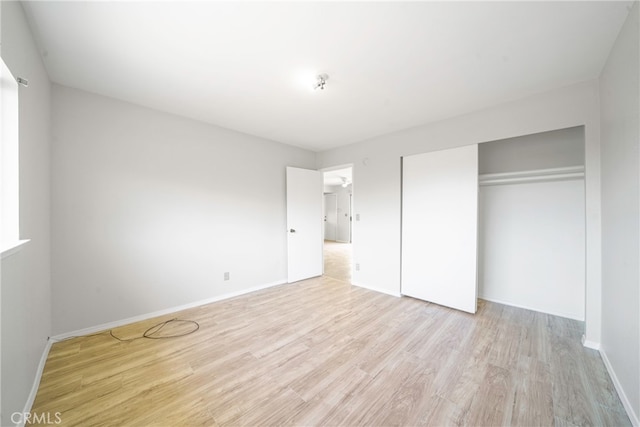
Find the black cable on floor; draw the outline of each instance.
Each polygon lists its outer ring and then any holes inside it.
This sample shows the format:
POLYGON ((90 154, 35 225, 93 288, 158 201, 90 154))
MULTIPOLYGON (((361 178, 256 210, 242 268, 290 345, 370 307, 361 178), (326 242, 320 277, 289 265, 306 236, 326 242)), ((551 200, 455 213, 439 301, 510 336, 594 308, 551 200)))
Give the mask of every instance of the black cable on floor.
POLYGON ((126 339, 121 338, 113 334, 113 330, 104 331, 99 333, 81 336, 77 336, 69 337, 60 341, 64 341, 75 338, 82 338, 103 335, 108 333, 110 336, 120 342, 129 342, 141 339, 168 339, 177 338, 189 335, 199 330, 200 326, 198 322, 191 320, 185 320, 174 318, 159 323, 147 329, 142 336, 126 339), (193 325, 192 329, 182 333, 167 335, 157 335, 164 327, 170 323, 179 324, 189 324, 193 325))

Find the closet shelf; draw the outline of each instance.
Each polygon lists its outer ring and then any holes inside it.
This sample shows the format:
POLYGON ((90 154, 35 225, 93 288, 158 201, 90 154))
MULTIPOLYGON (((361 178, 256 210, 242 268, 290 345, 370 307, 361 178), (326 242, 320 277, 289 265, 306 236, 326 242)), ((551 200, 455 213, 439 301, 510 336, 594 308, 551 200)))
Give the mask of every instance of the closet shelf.
POLYGON ((584 166, 573 166, 567 167, 531 170, 514 172, 479 174, 479 186, 501 185, 525 183, 530 183, 573 180, 583 179, 585 175, 585 170, 584 166))

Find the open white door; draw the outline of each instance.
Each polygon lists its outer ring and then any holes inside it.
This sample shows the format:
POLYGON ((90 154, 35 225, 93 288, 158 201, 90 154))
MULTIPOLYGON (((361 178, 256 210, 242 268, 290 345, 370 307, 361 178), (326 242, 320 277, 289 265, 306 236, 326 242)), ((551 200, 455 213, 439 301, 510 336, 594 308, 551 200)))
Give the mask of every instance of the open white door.
POLYGON ((288 260, 288 283, 322 275, 323 271, 323 198, 323 181, 322 172, 291 167, 286 167, 287 208, 288 260))
POLYGON ((458 148, 403 157, 402 230, 402 294, 475 314, 477 307, 477 229, 478 207, 478 145, 458 148))

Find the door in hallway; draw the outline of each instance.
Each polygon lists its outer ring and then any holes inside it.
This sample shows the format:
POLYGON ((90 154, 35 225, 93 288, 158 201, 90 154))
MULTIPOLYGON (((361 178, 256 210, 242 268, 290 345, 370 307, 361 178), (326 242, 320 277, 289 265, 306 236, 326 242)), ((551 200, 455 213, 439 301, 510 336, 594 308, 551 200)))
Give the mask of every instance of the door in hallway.
POLYGON ((324 194, 324 240, 335 241, 337 240, 337 224, 338 220, 337 215, 337 194, 324 194))

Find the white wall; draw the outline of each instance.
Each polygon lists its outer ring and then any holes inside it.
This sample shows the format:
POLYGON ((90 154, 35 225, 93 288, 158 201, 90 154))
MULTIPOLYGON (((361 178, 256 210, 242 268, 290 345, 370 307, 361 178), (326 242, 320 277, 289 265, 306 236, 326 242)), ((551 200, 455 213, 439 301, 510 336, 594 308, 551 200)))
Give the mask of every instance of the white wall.
POLYGON ((2 414, 1 425, 9 425, 12 412, 22 411, 34 381, 38 364, 51 331, 50 242, 50 84, 25 18, 21 5, 17 2, 0 2, 1 14, 1 55, 13 74, 29 79, 29 88, 20 87, 19 97, 20 127, 20 217, 21 237, 31 239, 19 252, 2 260, 1 304, 1 340, 2 414))
POLYGON ((488 142, 479 146, 479 174, 513 172, 574 166, 584 166, 585 156, 584 128, 580 127, 563 129, 488 142))
POLYGON ((479 196, 478 285, 478 294, 480 298, 584 321, 585 301, 585 236, 584 181, 580 180, 485 186, 481 187, 479 196))
POLYGON ((587 245, 586 254, 586 308, 586 337, 589 342, 596 343, 600 342, 600 317, 601 313, 600 288, 600 218, 599 111, 597 82, 593 81, 575 85, 435 123, 391 134, 348 146, 319 153, 317 165, 321 168, 353 163, 354 167, 354 182, 358 184, 354 196, 355 215, 360 214, 360 221, 354 221, 353 238, 354 263, 360 263, 360 271, 354 271, 353 283, 367 286, 383 292, 399 295, 400 289, 400 157, 406 155, 578 126, 585 125, 586 211, 587 245))
MULTIPOLYGON (((1 354, 2 354, 2 341, 1 324, 2 326, 1 317, 1 308, 2 300, 1 296, 2 274, 2 263, 0 259, 0 425, 2 422, 2 394, 1 390, 2 378, 1 372, 2 360, 1 354)), ((2 25, 2 7, 0 3, 0 54, 1 56, 2 44, 2 29, 1 31, 2 25)), ((1 110, 2 108, 0 105, 0 114, 2 114, 1 110)))
POLYGON ((636 2, 611 52, 600 79, 601 112, 602 116, 602 257, 603 286, 602 291, 602 352, 622 392, 623 401, 635 425, 640 425, 640 211, 640 114, 639 23, 640 5, 636 2))
POLYGON ((52 217, 53 323, 55 333, 62 333, 160 310, 258 286, 287 281, 286 240, 285 166, 315 167, 315 154, 311 152, 65 87, 53 85, 52 217), (223 281, 224 272, 230 272, 231 281, 223 281))

